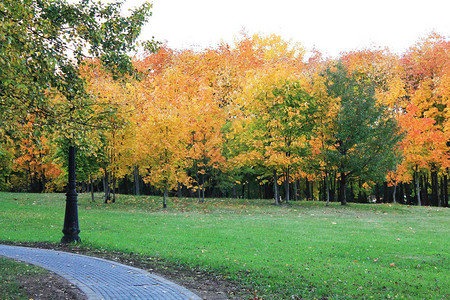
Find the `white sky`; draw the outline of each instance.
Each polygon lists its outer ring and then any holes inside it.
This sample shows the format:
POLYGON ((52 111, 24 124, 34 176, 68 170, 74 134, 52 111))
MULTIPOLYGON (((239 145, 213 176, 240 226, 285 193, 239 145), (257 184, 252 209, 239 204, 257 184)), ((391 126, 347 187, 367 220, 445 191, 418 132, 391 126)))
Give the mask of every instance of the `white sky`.
MULTIPOLYGON (((169 47, 177 49, 214 47, 222 41, 232 44, 243 28, 251 35, 255 33, 270 34, 275 33, 287 40, 299 42, 309 51, 315 47, 326 55, 337 56, 340 52, 375 46, 388 47, 393 51, 399 53, 404 51, 433 30, 442 35, 450 38, 450 0, 306 0, 220 0, 153 0, 153 15, 143 30, 141 37, 148 40, 153 36, 160 41, 166 41, 169 47)), ((128 0, 125 7, 134 7, 140 5, 145 0, 128 0)))

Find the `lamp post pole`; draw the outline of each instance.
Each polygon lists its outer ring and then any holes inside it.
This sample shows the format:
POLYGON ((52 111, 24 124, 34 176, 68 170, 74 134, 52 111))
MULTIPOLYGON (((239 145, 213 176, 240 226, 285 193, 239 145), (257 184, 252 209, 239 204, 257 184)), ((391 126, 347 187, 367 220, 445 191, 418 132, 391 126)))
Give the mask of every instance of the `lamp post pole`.
POLYGON ((61 240, 61 243, 80 243, 81 239, 78 235, 80 232, 78 218, 77 195, 76 188, 75 165, 75 147, 71 145, 69 148, 68 180, 68 187, 66 195, 66 203, 64 225, 62 232, 65 233, 61 240))

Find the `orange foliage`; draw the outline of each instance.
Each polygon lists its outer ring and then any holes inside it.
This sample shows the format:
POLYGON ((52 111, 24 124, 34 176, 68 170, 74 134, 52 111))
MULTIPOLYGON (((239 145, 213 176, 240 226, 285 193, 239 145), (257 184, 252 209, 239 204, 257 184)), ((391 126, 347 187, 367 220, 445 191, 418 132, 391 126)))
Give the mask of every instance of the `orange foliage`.
MULTIPOLYGON (((16 153, 13 168, 16 171, 25 170, 30 178, 33 180, 40 180, 44 183, 54 180, 62 174, 61 165, 57 163, 53 160, 52 156, 56 148, 44 135, 36 135, 37 132, 32 130, 34 125, 31 119, 22 127, 24 137, 20 141, 16 153)), ((48 185, 44 185, 45 191, 51 191, 51 186, 48 185)))

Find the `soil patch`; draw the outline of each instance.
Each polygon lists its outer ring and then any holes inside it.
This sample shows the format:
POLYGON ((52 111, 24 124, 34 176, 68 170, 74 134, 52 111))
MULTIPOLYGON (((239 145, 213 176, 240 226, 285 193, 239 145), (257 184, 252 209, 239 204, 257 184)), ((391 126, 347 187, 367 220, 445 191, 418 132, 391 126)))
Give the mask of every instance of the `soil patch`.
POLYGON ((25 292, 30 299, 41 300, 71 300, 75 299, 80 300, 88 300, 86 296, 79 288, 63 278, 53 273, 39 273, 32 276, 20 276, 16 279, 20 284, 20 286, 25 292))
MULTIPOLYGON (((145 270, 153 274, 158 275, 176 283, 190 290, 199 296, 204 299, 218 300, 233 299, 251 299, 253 294, 250 289, 220 275, 213 274, 209 272, 201 270, 189 268, 185 266, 169 264, 156 258, 148 257, 135 253, 125 253, 114 251, 99 250, 77 245, 56 244, 37 242, 12 242, 0 241, 3 244, 46 249, 56 250, 103 258, 145 270)), ((23 286, 29 293, 30 297, 34 299, 87 299, 85 295, 81 291, 59 276, 52 274, 51 278, 47 273, 47 280, 38 276, 39 278, 25 279, 27 278, 19 279, 23 286), (55 295, 60 292, 59 297, 50 297, 46 298, 46 295, 55 295)))

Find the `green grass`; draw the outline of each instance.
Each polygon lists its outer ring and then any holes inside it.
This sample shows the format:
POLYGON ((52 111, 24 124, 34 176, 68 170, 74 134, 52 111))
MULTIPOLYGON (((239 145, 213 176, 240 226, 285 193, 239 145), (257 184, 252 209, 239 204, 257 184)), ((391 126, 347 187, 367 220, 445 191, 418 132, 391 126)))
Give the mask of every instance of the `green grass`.
POLYGON ((30 299, 26 294, 24 290, 20 288, 20 284, 17 278, 20 276, 23 277, 33 277, 33 275, 43 272, 40 268, 30 265, 23 263, 19 263, 13 260, 7 259, 0 257, 0 294, 3 299, 30 299))
MULTIPOLYGON (((89 203, 89 195, 81 194, 79 198, 80 235, 86 245, 97 248, 137 253, 162 259, 168 262, 197 268, 226 276, 254 289, 259 297, 267 299, 292 299, 293 295, 309 298, 328 297, 334 299, 364 298, 385 299, 403 298, 418 299, 444 299, 450 297, 449 245, 450 211, 446 208, 414 207, 395 205, 367 205, 351 204, 345 208, 334 202, 329 208, 318 202, 294 202, 291 206, 275 207, 270 201, 250 200, 207 199, 206 203, 198 204, 195 199, 170 199, 168 209, 161 210, 161 198, 144 196, 138 197, 120 195, 116 204, 89 203)), ((11 241, 37 241, 60 242, 66 196, 62 194, 24 194, 0 193, 0 240, 11 241)))

